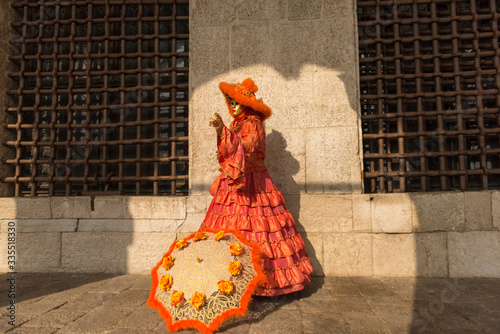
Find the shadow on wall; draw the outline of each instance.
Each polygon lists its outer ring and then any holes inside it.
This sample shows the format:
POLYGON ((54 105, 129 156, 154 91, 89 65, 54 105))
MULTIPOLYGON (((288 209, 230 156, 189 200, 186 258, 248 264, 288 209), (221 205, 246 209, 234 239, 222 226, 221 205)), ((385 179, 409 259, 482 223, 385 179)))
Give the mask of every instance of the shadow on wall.
POLYGON ((266 149, 267 147, 266 158, 268 171, 278 190, 280 190, 284 196, 287 208, 291 213, 296 223, 297 228, 301 235, 305 243, 307 252, 311 260, 314 269, 313 276, 324 276, 324 271, 321 262, 318 258, 316 251, 308 236, 307 232, 300 223, 300 208, 301 210, 300 197, 301 190, 293 176, 300 172, 300 164, 287 149, 287 141, 280 132, 273 130, 266 137, 266 149), (285 194, 295 194, 295 196, 288 196, 285 194))

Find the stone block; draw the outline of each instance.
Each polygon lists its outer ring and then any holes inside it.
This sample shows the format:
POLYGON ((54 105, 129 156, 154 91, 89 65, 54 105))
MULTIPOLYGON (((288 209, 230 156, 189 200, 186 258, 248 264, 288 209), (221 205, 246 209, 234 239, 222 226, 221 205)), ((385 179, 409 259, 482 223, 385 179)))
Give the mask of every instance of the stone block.
POLYGON ((223 25, 232 23, 236 16, 236 1, 228 0, 196 0, 191 4, 191 25, 195 26, 216 25, 223 25))
POLYGON ((416 243, 414 234, 373 234, 373 274, 376 276, 398 276, 407 277, 416 276, 417 274, 416 243))
POLYGON ((287 8, 287 0, 262 0, 266 2, 267 6, 267 18, 268 20, 272 20, 275 22, 286 18, 287 8))
POLYGON ((35 233, 17 233, 16 238, 16 248, 17 252, 16 267, 16 271, 41 272, 51 272, 56 271, 60 268, 61 246, 61 233, 46 233, 39 232, 35 233))
POLYGON ((373 237, 373 274, 377 276, 410 277, 416 276, 443 277, 447 277, 447 242, 445 233, 420 233, 418 234, 375 234, 373 237))
POLYGON ((361 183, 360 160, 358 146, 357 128, 349 127, 344 127, 340 128, 308 129, 306 132, 306 193, 350 193, 361 183))
POLYGON ((491 193, 487 191, 481 192, 464 192, 465 200, 464 198, 465 208, 465 224, 466 230, 471 231, 485 231, 492 230, 493 227, 492 222, 492 212, 491 193))
POLYGON ((185 197, 177 198, 177 197, 135 196, 129 196, 124 199, 125 212, 124 213, 124 218, 135 219, 184 219, 186 216, 186 201, 185 197))
POLYGON ((79 221, 79 226, 78 231, 81 232, 175 232, 180 222, 176 220, 153 220, 141 219, 137 220, 121 219, 90 219, 88 220, 84 219, 79 221))
MULTIPOLYGON (((232 77, 227 78, 225 77, 218 80, 213 80, 203 83, 203 85, 197 86, 192 90, 190 106, 189 124, 190 130, 190 140, 192 136, 197 139, 197 143, 202 140, 211 142, 213 148, 206 153, 215 153, 217 151, 216 144, 217 140, 215 130, 209 126, 210 116, 214 113, 218 113, 222 117, 224 124, 228 125, 232 120, 230 116, 222 94, 218 87, 220 81, 231 81, 232 77)), ((190 147, 193 146, 190 141, 190 147)))
POLYGON ((288 16, 290 20, 303 20, 318 19, 321 17, 321 13, 322 1, 320 0, 288 0, 288 16))
POLYGON ((237 25, 232 27, 231 34, 231 64, 232 68, 242 67, 258 63, 265 63, 268 61, 269 53, 269 47, 266 41, 269 39, 268 26, 267 24, 250 24, 246 25, 237 25))
POLYGON ((334 70, 323 70, 313 74, 313 86, 314 90, 313 97, 313 103, 315 116, 312 122, 316 128, 327 127, 358 127, 358 106, 357 83, 354 75, 348 76, 346 73, 334 70))
POLYGON ((323 0, 323 17, 330 17, 343 18, 354 17, 354 8, 355 6, 353 0, 323 0))
POLYGON ((289 74, 298 74, 303 64, 315 63, 316 57, 316 35, 317 27, 314 21, 295 21, 285 23, 281 22, 277 23, 274 22, 270 24, 270 55, 271 63, 282 75, 289 74))
POLYGON ((190 182, 190 195, 208 195, 210 187, 213 181, 219 174, 216 154, 217 146, 213 128, 208 130, 198 131, 196 135, 193 135, 193 138, 190 137, 190 166, 189 170, 190 182))
POLYGON ((353 230, 357 232, 372 232, 371 211, 371 196, 364 194, 353 194, 352 197, 353 226, 353 230))
POLYGON ((14 222, 15 224, 14 229, 19 233, 33 233, 56 232, 75 232, 77 225, 77 219, 14 219, 12 220, 0 220, 1 233, 7 233, 10 226, 9 223, 14 222))
POLYGON ((8 197, 0 197, 0 219, 12 219, 16 218, 17 214, 17 211, 16 198, 8 197))
POLYGON ((124 217, 124 196, 96 196, 94 199, 94 209, 91 213, 91 218, 95 218, 118 219, 124 217))
POLYGON ((50 202, 52 214, 52 218, 90 218, 91 202, 90 197, 84 196, 80 197, 70 196, 64 197, 51 197, 50 202))
POLYGON ((491 193, 491 198, 492 214, 492 218, 493 228, 497 230, 500 230, 500 191, 494 191, 492 192, 491 193))
MULTIPOLYGON (((329 19, 320 21, 317 31, 318 36, 317 41, 318 46, 317 51, 317 64, 330 69, 336 69, 343 72, 346 78, 356 78, 357 68, 357 61, 358 57, 356 43, 351 42, 356 40, 355 34, 356 24, 354 16, 346 16, 348 17, 329 19)), ((353 98, 358 95, 356 91, 351 91, 347 94, 354 94, 353 98)))
POLYGON ((188 233, 193 233, 198 231, 206 215, 206 213, 199 213, 197 214, 188 214, 185 220, 178 226, 177 231, 177 232, 188 233))
POLYGON ((284 194, 295 194, 304 192, 305 186, 305 145, 304 132, 301 130, 288 130, 278 131, 273 129, 266 137, 267 144, 266 157, 266 165, 273 181, 278 189, 284 194))
POLYGON ((414 231, 420 232, 441 231, 461 231, 465 230, 464 204, 464 193, 460 192, 442 192, 440 193, 410 194, 413 203, 412 208, 412 218, 414 231))
POLYGON ((313 276, 324 276, 323 265, 323 233, 308 233, 302 232, 301 235, 305 243, 305 249, 311 260, 313 268, 313 276))
POLYGON ((63 233, 62 238, 62 266, 66 272, 86 272, 93 273, 97 272, 116 273, 128 273, 132 274, 141 273, 145 273, 151 270, 166 252, 175 238, 175 233, 136 233, 96 232, 79 232, 77 233, 63 233))
POLYGON ((29 197, 20 197, 18 198, 0 198, 0 218, 14 218, 25 219, 34 218, 38 219, 51 218, 51 212, 50 197, 41 197, 35 198, 29 197))
POLYGON ((370 196, 373 198, 372 205, 372 228, 373 232, 394 233, 412 233, 411 200, 408 194, 403 193, 401 194, 380 194, 370 196))
MULTIPOLYGON (((195 26, 191 29, 190 40, 190 72, 197 76, 201 76, 207 79, 224 73, 229 70, 229 61, 230 55, 229 53, 230 31, 229 27, 223 26, 205 26, 203 27, 195 26)), ((226 20, 225 24, 229 23, 226 20)))
POLYGON ((372 276, 372 235, 360 233, 353 234, 347 233, 324 233, 323 253, 324 259, 324 272, 326 276, 372 276))
POLYGON ((255 1, 247 2, 243 1, 241 2, 237 2, 236 11, 237 18, 241 21, 261 21, 269 19, 268 11, 268 7, 267 0, 253 0, 255 1))
POLYGON ((315 232, 348 232, 352 231, 352 201, 350 195, 304 195, 300 196, 300 214, 299 219, 301 226, 299 226, 300 231, 315 232))
POLYGON ((500 232, 494 231, 476 231, 472 232, 465 232, 461 233, 453 232, 448 233, 448 249, 449 257, 450 277, 493 277, 500 278, 500 232))
POLYGON ((448 261, 447 238, 447 233, 415 233, 416 250, 417 272, 415 276, 424 277, 448 277, 448 261))
POLYGON ((208 207, 207 204, 207 197, 209 196, 203 195, 191 195, 193 196, 188 196, 186 199, 186 204, 187 212, 188 214, 193 213, 206 213, 208 207))
POLYGON ((271 118, 265 122, 266 127, 281 131, 285 129, 291 129, 295 130, 303 128, 309 128, 314 126, 314 117, 316 116, 313 105, 313 78, 312 73, 302 72, 298 76, 290 80, 283 80, 280 74, 280 78, 273 81, 269 80, 264 81, 265 86, 260 89, 270 97, 264 100, 273 110, 273 114, 271 118))
POLYGON ((135 233, 133 236, 132 243, 128 249, 127 268, 127 272, 133 274, 149 274, 151 270, 162 258, 164 254, 168 251, 170 246, 174 242, 176 234, 174 233, 135 233))

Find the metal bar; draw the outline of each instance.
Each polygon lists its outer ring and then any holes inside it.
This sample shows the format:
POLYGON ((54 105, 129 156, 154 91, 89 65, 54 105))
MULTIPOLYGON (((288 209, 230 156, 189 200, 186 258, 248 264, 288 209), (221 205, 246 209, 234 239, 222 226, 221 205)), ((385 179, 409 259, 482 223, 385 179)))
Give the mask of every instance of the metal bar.
POLYGON ((470 1, 434 0, 412 1, 358 0, 359 54, 361 101, 365 166, 364 177, 365 191, 376 192, 389 192, 484 189, 500 188, 498 155, 500 151, 500 59, 498 21, 500 9, 500 2, 492 0, 479 2, 470 1))
POLYGON ((188 122, 186 113, 176 115, 176 108, 188 108, 188 99, 178 99, 177 94, 188 90, 189 84, 184 80, 178 83, 176 75, 190 72, 186 63, 178 67, 176 58, 187 59, 189 55, 188 49, 176 48, 177 40, 189 40, 189 32, 185 29, 177 31, 178 22, 182 25, 189 20, 186 0, 121 0, 29 1, 15 1, 12 6, 24 14, 10 25, 20 33, 9 39, 18 51, 9 57, 18 69, 7 74, 17 85, 16 89, 10 89, 5 93, 17 99, 17 105, 7 108, 7 112, 17 116, 16 123, 6 124, 5 128, 16 132, 16 139, 4 141, 4 145, 15 148, 16 156, 12 159, 4 159, 2 163, 14 166, 15 174, 4 179, 15 184, 15 196, 62 195, 77 195, 95 193, 174 195, 186 194, 187 189, 178 189, 178 182, 183 185, 187 179, 187 168, 177 169, 178 164, 185 166, 188 161, 188 153, 185 147, 189 139, 186 132, 177 132, 177 127, 188 122), (171 111, 167 117, 161 110, 166 108, 171 111), (170 165, 168 169, 159 166, 170 165))

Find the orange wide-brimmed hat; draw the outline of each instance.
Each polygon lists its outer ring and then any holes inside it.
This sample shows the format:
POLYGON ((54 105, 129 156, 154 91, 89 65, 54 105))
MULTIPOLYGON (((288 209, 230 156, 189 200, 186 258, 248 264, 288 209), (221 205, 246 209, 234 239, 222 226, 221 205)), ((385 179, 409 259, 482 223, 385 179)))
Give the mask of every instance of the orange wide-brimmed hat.
MULTIPOLYGON (((262 120, 264 120, 270 117, 272 113, 271 109, 262 101, 262 98, 257 99, 255 96, 255 92, 257 92, 258 88, 255 84, 252 79, 248 78, 241 83, 231 84, 224 82, 220 83, 219 87, 223 94, 228 96, 232 98, 242 105, 249 107, 255 111, 260 113, 263 115, 262 120)), ((230 110, 229 102, 225 99, 229 109, 230 110)))

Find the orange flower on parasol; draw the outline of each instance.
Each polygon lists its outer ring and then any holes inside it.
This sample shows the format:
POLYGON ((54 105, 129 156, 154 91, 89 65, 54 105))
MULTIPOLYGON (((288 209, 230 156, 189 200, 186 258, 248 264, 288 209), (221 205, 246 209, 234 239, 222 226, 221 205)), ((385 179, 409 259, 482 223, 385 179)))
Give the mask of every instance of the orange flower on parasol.
POLYGON ((165 257, 164 258, 162 264, 164 269, 167 270, 169 270, 173 265, 173 261, 174 261, 172 256, 170 255, 165 257))
POLYGON ((184 300, 183 293, 180 291, 173 291, 171 298, 170 297, 171 306, 179 306, 182 301, 184 300))
POLYGON ((234 286, 232 282, 226 280, 222 280, 218 282, 219 293, 220 292, 224 294, 231 294, 234 290, 234 286))
POLYGON ((184 239, 181 239, 175 242, 175 248, 177 249, 181 249, 185 247, 186 245, 187 247, 187 242, 186 238, 182 238, 184 239))
POLYGON ((234 243, 232 243, 229 247, 230 250, 232 255, 241 255, 243 249, 240 244, 234 243))
POLYGON ((193 328, 202 333, 212 333, 226 320, 232 317, 245 315, 252 294, 259 284, 264 282, 266 278, 259 267, 260 255, 260 249, 258 245, 249 243, 243 235, 236 231, 218 231, 203 229, 205 239, 200 239, 201 234, 194 233, 188 237, 174 242, 168 251, 152 271, 152 287, 148 301, 148 305, 157 310, 166 322, 168 330, 172 332, 184 329, 193 328), (170 265, 165 266, 165 262, 170 265))
POLYGON ((219 241, 224 237, 225 233, 223 230, 220 231, 215 234, 215 240, 218 241, 219 241))
POLYGON ((195 234, 193 238, 194 241, 205 240, 206 238, 206 236, 204 232, 199 232, 195 233, 195 234))

